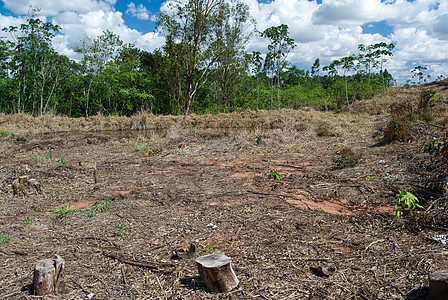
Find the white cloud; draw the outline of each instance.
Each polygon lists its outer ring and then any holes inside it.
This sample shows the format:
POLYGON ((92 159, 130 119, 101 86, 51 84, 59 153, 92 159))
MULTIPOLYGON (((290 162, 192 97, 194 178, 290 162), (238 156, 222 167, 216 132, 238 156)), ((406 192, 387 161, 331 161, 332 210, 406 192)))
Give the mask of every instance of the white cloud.
POLYGON ((69 11, 75 11, 78 13, 86 13, 93 10, 110 10, 115 1, 106 1, 84 0, 63 0, 65 1, 57 0, 44 0, 46 1, 38 0, 2 0, 5 8, 10 10, 16 14, 21 15, 25 15, 29 12, 30 8, 40 9, 40 15, 51 16, 57 16, 60 12, 69 11))
MULTIPOLYGON (((409 64, 426 65, 435 73, 448 69, 447 45, 448 41, 448 1, 432 0, 417 0, 410 2, 403 0, 324 0, 322 4, 308 0, 273 0, 267 3, 260 3, 256 0, 241 0, 248 4, 252 16, 257 22, 257 28, 260 32, 269 27, 285 24, 289 26, 290 36, 297 42, 297 47, 291 51, 289 58, 291 62, 309 66, 319 57, 322 65, 328 65, 333 60, 358 52, 357 47, 361 43, 367 45, 382 42, 393 42, 397 45, 395 52, 387 67, 395 77, 405 78, 409 76, 409 64), (377 22, 387 23, 393 32, 388 37, 377 34, 367 34, 362 30, 362 26, 377 22)), ((4 7, 19 15, 27 14, 30 6, 42 8, 40 14, 62 27, 62 34, 55 39, 55 46, 58 51, 72 58, 76 56, 72 49, 77 45, 83 36, 94 38, 107 29, 117 34, 127 43, 133 43, 138 47, 151 52, 164 44, 164 38, 161 32, 143 33, 129 28, 124 22, 122 13, 115 9, 116 0, 72 0, 68 1, 54 0, 3 0, 4 7)), ((143 20, 155 21, 155 16, 150 14, 144 5, 130 2, 125 13, 143 20)), ((248 52, 256 50, 263 53, 267 52, 268 41, 254 35, 249 44, 248 52)), ((0 27, 24 23, 23 18, 8 17, 0 15, 0 27)), ((170 1, 163 1, 161 11, 168 12, 171 8, 167 7, 170 1)))
POLYGON ((135 3, 131 2, 127 5, 128 9, 127 8, 126 13, 131 15, 141 20, 149 20, 150 16, 149 12, 146 7, 141 4, 140 4, 136 7, 135 3))

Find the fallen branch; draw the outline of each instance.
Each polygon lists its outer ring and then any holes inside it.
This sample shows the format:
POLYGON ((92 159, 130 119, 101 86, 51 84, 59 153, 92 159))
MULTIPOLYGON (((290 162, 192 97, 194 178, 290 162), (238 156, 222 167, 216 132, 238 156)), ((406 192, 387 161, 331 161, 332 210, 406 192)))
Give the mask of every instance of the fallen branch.
POLYGON ((105 252, 101 253, 107 257, 115 259, 123 263, 135 266, 144 267, 154 271, 161 272, 166 274, 171 273, 174 271, 172 270, 166 270, 162 268, 166 267, 174 268, 175 266, 176 265, 170 263, 166 263, 158 264, 143 262, 133 260, 124 258, 117 254, 105 252))

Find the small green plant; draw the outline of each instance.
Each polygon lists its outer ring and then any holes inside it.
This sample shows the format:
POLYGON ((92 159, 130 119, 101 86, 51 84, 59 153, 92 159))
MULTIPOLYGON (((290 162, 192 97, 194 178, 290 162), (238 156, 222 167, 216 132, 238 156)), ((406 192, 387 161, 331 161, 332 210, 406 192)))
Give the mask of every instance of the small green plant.
POLYGON ((269 173, 269 177, 275 180, 279 180, 283 179, 285 175, 280 173, 279 171, 275 170, 274 170, 269 173))
POLYGON ((116 229, 119 235, 122 236, 124 235, 125 224, 121 224, 117 226, 117 229, 116 229))
POLYGON ((358 163, 358 157, 357 157, 353 155, 341 155, 339 158, 333 159, 333 161, 335 165, 335 169, 341 169, 349 167, 353 167, 357 165, 358 163))
POLYGON ((431 161, 439 162, 448 163, 448 141, 446 138, 442 141, 437 143, 434 141, 426 145, 423 149, 424 152, 429 153, 430 157, 431 157, 431 161))
POLYGON ((32 225, 34 222, 34 217, 29 216, 25 216, 24 219, 24 221, 27 223, 25 224, 32 225))
POLYGON ((216 243, 215 245, 208 247, 205 248, 206 252, 206 254, 208 254, 217 252, 221 251, 219 249, 219 247, 216 243))
POLYGON ((107 200, 91 208, 86 209, 87 211, 87 215, 90 217, 92 217, 100 213, 108 210, 113 202, 115 202, 112 200, 107 200))
POLYGON ((60 159, 60 163, 64 165, 67 165, 68 163, 68 161, 64 158, 66 157, 61 157, 60 159))
POLYGON ((53 158, 53 151, 51 150, 46 153, 46 154, 39 157, 35 157, 36 163, 41 164, 45 163, 46 162, 51 161, 53 158))
POLYGON ((419 201, 417 197, 406 189, 403 191, 399 191, 399 192, 396 196, 396 202, 394 210, 394 214, 397 218, 401 217, 405 209, 412 210, 416 208, 422 208, 422 206, 418 204, 419 201))
POLYGON ((334 167, 336 169, 341 169, 356 166, 361 158, 361 154, 354 152, 352 149, 348 148, 344 148, 344 149, 339 152, 338 152, 340 156, 337 158, 333 159, 334 167))
POLYGON ((69 214, 78 213, 83 211, 81 210, 76 208, 70 209, 70 204, 68 204, 67 207, 63 207, 63 206, 59 208, 54 209, 50 209, 48 210, 51 214, 56 215, 62 215, 66 216, 69 214))
POLYGON ((9 235, 2 235, 4 234, 0 232, 0 242, 2 243, 6 243, 10 242, 11 238, 11 236, 9 235))
POLYGON ((10 132, 6 130, 1 130, 0 133, 0 137, 7 137, 11 135, 11 132, 10 132))
POLYGON ((137 146, 133 148, 135 152, 141 153, 150 151, 151 150, 151 146, 150 148, 147 144, 143 145, 137 146))

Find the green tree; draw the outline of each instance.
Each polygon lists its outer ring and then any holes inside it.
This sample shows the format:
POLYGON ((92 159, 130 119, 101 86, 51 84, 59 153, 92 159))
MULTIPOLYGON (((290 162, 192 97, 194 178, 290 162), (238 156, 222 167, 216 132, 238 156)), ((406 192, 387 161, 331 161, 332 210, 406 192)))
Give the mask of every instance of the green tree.
POLYGON ((422 82, 422 81, 426 82, 426 78, 430 78, 430 75, 427 75, 425 79, 424 72, 426 69, 427 71, 427 67, 419 66, 416 67, 411 70, 412 74, 413 72, 412 78, 417 78, 418 82, 417 83, 419 86, 422 82))
MULTIPOLYGON (((283 69, 285 67, 286 59, 289 53, 296 45, 293 39, 289 37, 288 25, 282 24, 279 26, 273 26, 264 30, 261 34, 261 36, 269 39, 270 43, 268 47, 269 52, 266 57, 268 69, 273 70, 271 75, 273 78, 275 73, 277 81, 277 104, 278 110, 280 107, 280 73, 283 69)), ((271 97, 271 110, 272 108, 272 95, 271 97)))
POLYGON ((87 85, 84 90, 85 106, 85 117, 89 116, 91 108, 90 98, 91 96, 92 88, 97 88, 96 113, 102 105, 102 92, 106 86, 107 83, 100 77, 101 73, 105 70, 108 62, 115 58, 123 44, 118 35, 114 34, 112 31, 106 30, 101 35, 94 39, 85 37, 75 51, 83 55, 82 65, 83 65, 85 72, 85 76, 87 85))
POLYGON ((27 111, 36 114, 43 114, 51 97, 59 78, 57 70, 59 66, 59 56, 54 50, 52 46, 52 39, 60 29, 59 25, 54 25, 50 22, 46 22, 34 17, 38 10, 33 10, 27 19, 27 23, 2 29, 4 31, 10 33, 12 40, 8 41, 11 58, 9 62, 9 68, 11 76, 17 81, 18 87, 17 99, 13 106, 15 112, 23 112, 27 111))
POLYGON ((226 108, 228 94, 228 90, 236 76, 247 69, 245 47, 250 35, 246 30, 252 21, 249 14, 249 8, 245 3, 232 0, 221 3, 213 13, 211 20, 210 34, 213 35, 212 46, 216 60, 215 65, 212 66, 216 75, 221 92, 222 106, 222 111, 225 112, 226 108))
POLYGON ((190 106, 202 84, 206 82, 210 73, 212 65, 216 62, 217 58, 213 49, 213 44, 208 33, 210 32, 211 18, 216 15, 215 12, 223 2, 222 0, 191 0, 183 1, 177 0, 170 3, 170 13, 159 13, 158 25, 162 27, 166 33, 166 41, 163 49, 170 59, 175 81, 171 93, 173 98, 177 101, 179 109, 186 115, 190 113, 190 106))
POLYGON ((387 62, 388 62, 389 58, 393 56, 393 52, 392 52, 395 47, 396 46, 392 43, 387 44, 386 42, 381 42, 371 46, 369 50, 373 51, 371 53, 373 60, 373 66, 377 68, 379 68, 380 73, 382 76, 382 81, 384 90, 386 90, 386 82, 384 74, 384 67, 387 62))

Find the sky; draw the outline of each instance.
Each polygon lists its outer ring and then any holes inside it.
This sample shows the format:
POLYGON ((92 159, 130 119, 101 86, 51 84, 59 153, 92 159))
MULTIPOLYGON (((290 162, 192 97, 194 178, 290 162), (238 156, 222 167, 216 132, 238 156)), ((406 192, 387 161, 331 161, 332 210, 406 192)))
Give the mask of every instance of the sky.
MULTIPOLYGON (((321 66, 329 65, 332 61, 353 54, 358 54, 358 44, 370 45, 382 42, 395 44, 394 55, 385 66, 401 85, 412 77, 411 70, 417 66, 428 67, 424 75, 430 75, 433 81, 440 75, 448 78, 448 0, 240 0, 248 5, 252 16, 256 22, 257 30, 262 31, 269 27, 284 24, 289 26, 290 35, 295 41, 297 45, 288 56, 288 61, 306 70, 310 69, 316 58, 320 59, 321 66)), ((52 22, 62 27, 60 34, 54 39, 54 46, 57 51, 73 59, 79 58, 73 50, 85 36, 95 38, 107 29, 119 35, 125 43, 131 43, 149 52, 164 45, 164 34, 157 30, 155 22, 158 12, 167 10, 167 0, 44 0, 1 0, 0 5, 0 28, 25 23, 30 8, 40 8, 39 16, 42 20, 52 22)), ((259 51, 263 54, 267 52, 268 41, 254 34, 248 44, 247 52, 259 51)), ((0 34, 7 37, 7 33, 0 34)))

